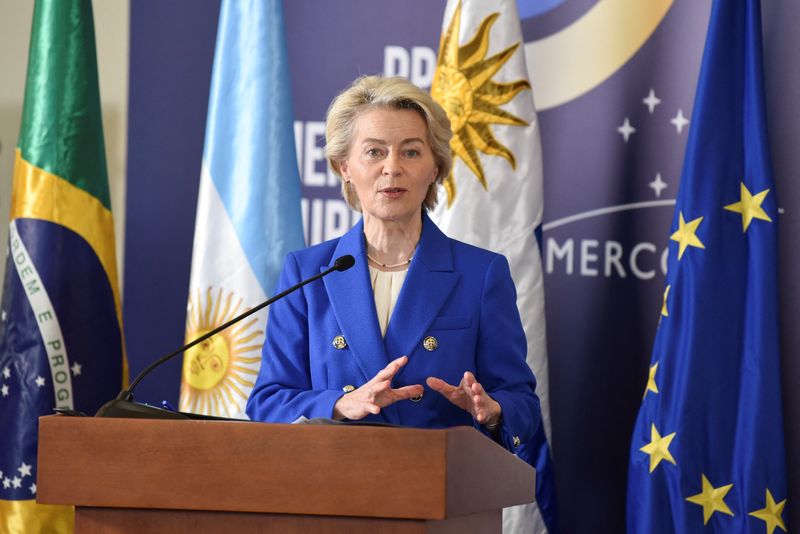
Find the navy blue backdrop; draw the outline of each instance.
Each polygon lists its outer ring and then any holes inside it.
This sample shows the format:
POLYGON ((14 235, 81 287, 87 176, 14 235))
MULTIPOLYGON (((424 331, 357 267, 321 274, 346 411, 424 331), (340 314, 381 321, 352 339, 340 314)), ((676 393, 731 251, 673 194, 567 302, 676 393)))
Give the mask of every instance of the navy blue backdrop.
MULTIPOLYGON (((663 257, 688 127, 680 126, 682 117, 690 118, 710 2, 676 0, 650 38, 611 76, 561 105, 540 109, 545 172, 545 210, 543 238, 554 456, 564 532, 624 532, 625 483, 631 431, 643 390, 663 289, 663 257), (643 103, 652 88, 660 103, 643 103), (625 121, 637 130, 625 135, 625 121)), ((128 353, 133 374, 183 342, 194 219, 219 2, 137 0, 131 7, 131 54, 124 313, 128 353)), ((387 72, 407 75, 423 87, 430 84, 445 0, 406 0, 390 4, 359 0, 332 2, 298 0, 284 2, 296 118, 298 161, 303 181, 303 211, 308 244, 335 236, 354 221, 338 196, 338 183, 327 174, 321 151, 324 113, 332 96, 360 74, 387 72)), ((798 132, 797 104, 789 97, 800 89, 796 66, 800 53, 800 40, 790 29, 791 18, 767 1, 764 14, 768 97, 779 194, 785 211, 781 219, 785 381, 787 421, 798 412, 800 365, 786 355, 799 353, 800 341, 789 327, 800 309, 800 291, 791 276, 800 262, 792 239, 800 224, 791 207, 797 205, 799 187, 790 179, 800 168, 793 142, 798 132)), ((547 2, 520 2, 526 43, 563 34, 600 3, 596 0, 555 0, 547 2)), ((177 404, 180 364, 177 359, 140 384, 136 399, 155 403, 165 399, 177 404)), ((787 451, 797 451, 800 439, 796 423, 787 429, 787 451)), ((800 480, 800 462, 794 452, 793 473, 789 480, 800 480)), ((531 73, 533 85, 556 83, 531 73)))

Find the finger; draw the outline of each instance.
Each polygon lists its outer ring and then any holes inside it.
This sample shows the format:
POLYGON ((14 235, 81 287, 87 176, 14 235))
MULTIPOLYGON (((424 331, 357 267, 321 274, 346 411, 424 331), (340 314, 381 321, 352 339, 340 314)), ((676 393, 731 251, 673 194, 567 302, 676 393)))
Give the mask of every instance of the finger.
POLYGON ((482 395, 485 391, 481 383, 476 381, 473 381, 470 387, 470 390, 473 394, 478 395, 482 395))
POLYGON ((485 423, 492 417, 491 408, 486 397, 482 396, 477 398, 481 399, 473 403, 473 413, 476 420, 481 424, 485 423))
POLYGON ((467 411, 468 409, 465 405, 466 398, 468 398, 460 387, 452 385, 436 377, 429 377, 425 380, 429 387, 443 396, 450 402, 467 411))
POLYGON ((371 414, 376 415, 380 413, 381 409, 377 404, 371 403, 365 403, 364 408, 367 412, 371 414))
POLYGON ((404 355, 396 359, 391 362, 383 369, 376 375, 375 379, 385 381, 390 381, 399 370, 401 368, 406 364, 408 360, 407 356, 404 355))
POLYGON ((467 395, 471 398, 476 409, 483 403, 484 391, 483 387, 476 379, 473 373, 466 371, 462 380, 462 387, 467 395))
POLYGON ((474 394, 473 390, 473 386, 477 383, 474 376, 471 372, 465 372, 460 383, 460 386, 468 396, 472 397, 474 394))
POLYGON ((463 384, 469 387, 471 387, 476 381, 474 374, 468 371, 466 371, 463 376, 462 381, 463 384))
POLYGON ((499 404, 488 395, 483 395, 480 405, 475 407, 475 418, 479 423, 484 424, 492 421, 496 421, 501 417, 502 409, 499 404))
POLYGON ((473 402, 477 408, 481 408, 485 403, 485 399, 486 397, 485 392, 481 384, 477 382, 474 382, 469 389, 473 399, 473 402))
POLYGON ((459 387, 464 393, 468 398, 474 401, 474 394, 472 390, 472 386, 475 382, 473 377, 469 373, 465 373, 459 385, 459 387))
POLYGON ((391 381, 386 381, 376 380, 368 385, 370 386, 367 391, 369 400, 371 400, 384 394, 391 389, 391 381))
POLYGON ((436 377, 428 377, 426 380, 426 384, 432 389, 444 395, 446 395, 456 389, 456 387, 449 384, 443 380, 436 377))
POLYGON ((403 400, 418 396, 424 394, 424 386, 417 384, 415 385, 405 386, 392 390, 397 400, 403 400))

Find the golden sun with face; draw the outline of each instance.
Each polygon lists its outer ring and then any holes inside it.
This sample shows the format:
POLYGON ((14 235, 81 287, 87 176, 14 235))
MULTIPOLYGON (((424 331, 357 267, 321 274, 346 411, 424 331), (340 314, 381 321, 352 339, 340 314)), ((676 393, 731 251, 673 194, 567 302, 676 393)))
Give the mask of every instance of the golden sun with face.
MULTIPOLYGON (((448 28, 441 38, 436 70, 431 89, 432 96, 445 110, 451 122, 453 134, 450 144, 454 157, 461 158, 476 176, 484 189, 488 190, 488 184, 477 151, 492 156, 500 156, 507 160, 513 169, 517 165, 512 152, 495 138, 490 128, 491 124, 527 126, 528 123, 498 107, 511 101, 519 92, 530 88, 529 81, 522 79, 508 83, 497 83, 491 79, 519 48, 519 42, 490 57, 486 58, 491 27, 500 14, 494 13, 485 18, 470 41, 460 47, 458 40, 461 18, 461 3, 459 2, 448 28)), ((452 170, 444 182, 449 207, 455 198, 456 190, 452 170)))
MULTIPOLYGON (((184 355, 180 401, 180 410, 203 414, 236 416, 241 414, 258 371, 263 330, 253 328, 259 320, 254 316, 217 334, 186 351, 184 355)), ((210 286, 203 295, 199 289, 191 295, 187 317, 186 336, 187 342, 205 334, 244 311, 241 298, 233 305, 233 293, 224 294, 220 288, 214 296, 210 286)))

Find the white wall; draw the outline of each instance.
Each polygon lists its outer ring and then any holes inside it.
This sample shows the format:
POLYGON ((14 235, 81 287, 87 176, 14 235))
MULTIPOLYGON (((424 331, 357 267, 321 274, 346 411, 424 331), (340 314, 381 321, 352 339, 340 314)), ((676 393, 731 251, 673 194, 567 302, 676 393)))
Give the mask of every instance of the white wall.
MULTIPOLYGON (((112 207, 115 219, 117 256, 121 284, 123 271, 125 196, 126 181, 125 176, 127 132, 128 69, 129 57, 129 0, 102 0, 94 2, 94 10, 100 89, 112 207)), ((14 151, 18 140, 23 100, 33 6, 33 0, 5 1, 1 2, 0 25, 0 242, 5 243, 7 239, 14 151)), ((5 273, 5 260, 0 262, 0 280, 5 273)))

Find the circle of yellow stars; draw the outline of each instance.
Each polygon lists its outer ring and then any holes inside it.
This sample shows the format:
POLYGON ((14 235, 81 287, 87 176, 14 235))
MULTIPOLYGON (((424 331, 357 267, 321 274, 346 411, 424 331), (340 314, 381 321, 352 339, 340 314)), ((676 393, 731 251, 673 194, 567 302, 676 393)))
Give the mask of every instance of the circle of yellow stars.
MULTIPOLYGON (((732 516, 736 515, 724 500, 735 484, 730 483, 715 488, 704 473, 701 476, 701 492, 687 497, 685 501, 702 507, 704 524, 706 526, 716 512, 732 516)), ((724 210, 741 214, 743 234, 747 232, 753 220, 773 222, 762 206, 770 190, 768 188, 753 195, 744 183, 740 182, 740 201, 723 206, 724 210)), ((655 424, 651 423, 650 442, 638 449, 649 456, 649 473, 653 472, 663 460, 677 466, 677 462, 669 449, 673 441, 677 436, 677 431, 662 436, 655 424)), ((678 260, 680 261, 689 248, 705 249, 705 246, 697 234, 704 217, 702 216, 686 221, 683 211, 679 211, 678 228, 669 238, 678 243, 678 260)), ((787 531, 782 516, 787 500, 776 502, 770 490, 766 487, 764 507, 747 514, 765 522, 766 534, 772 534, 776 528, 787 531)), ((655 361, 650 367, 644 397, 651 393, 655 395, 660 394, 656 378, 659 367, 659 361, 655 361)), ((671 285, 667 285, 664 292, 660 317, 669 317, 668 300, 671 285)))

